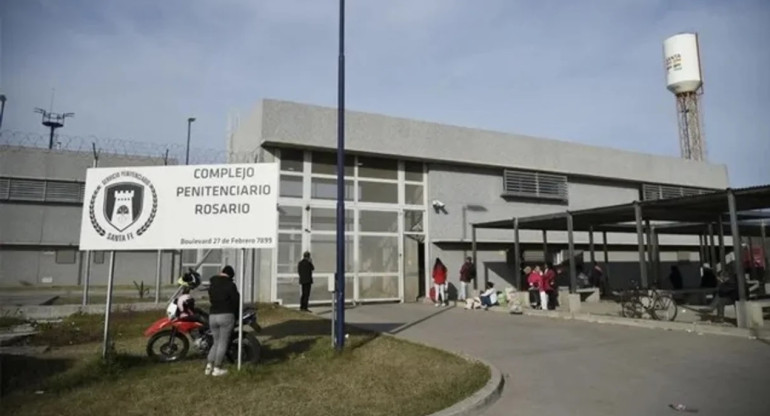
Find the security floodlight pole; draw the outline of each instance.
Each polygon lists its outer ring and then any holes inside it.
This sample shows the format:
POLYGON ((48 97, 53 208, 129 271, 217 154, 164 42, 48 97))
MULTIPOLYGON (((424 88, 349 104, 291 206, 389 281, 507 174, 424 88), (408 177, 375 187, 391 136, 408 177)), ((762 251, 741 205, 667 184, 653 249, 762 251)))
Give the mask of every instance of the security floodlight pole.
POLYGON ((5 104, 7 100, 6 96, 2 94, 0 94, 0 129, 2 129, 2 126, 4 111, 5 104))
POLYGON ((345 131, 344 114, 345 108, 344 104, 345 68, 344 45, 344 16, 345 4, 344 0, 340 0, 339 7, 339 47, 338 70, 338 121, 337 178, 337 216, 336 229, 337 233, 336 246, 337 255, 336 274, 336 286, 335 290, 336 300, 336 327, 334 333, 336 339, 335 346, 337 351, 341 351, 344 347, 345 335, 344 325, 345 301, 345 204, 344 200, 345 186, 344 178, 345 166, 345 152, 344 147, 345 131))
POLYGON ((42 125, 50 129, 49 145, 49 149, 53 149, 53 141, 55 133, 55 130, 64 127, 65 119, 68 118, 74 117, 75 113, 55 113, 39 108, 35 108, 34 112, 42 115, 42 125))
POLYGON ((186 149, 186 153, 185 164, 188 165, 189 163, 189 153, 191 134, 191 125, 195 120, 196 122, 196 118, 192 117, 191 117, 187 119, 187 136, 186 149))

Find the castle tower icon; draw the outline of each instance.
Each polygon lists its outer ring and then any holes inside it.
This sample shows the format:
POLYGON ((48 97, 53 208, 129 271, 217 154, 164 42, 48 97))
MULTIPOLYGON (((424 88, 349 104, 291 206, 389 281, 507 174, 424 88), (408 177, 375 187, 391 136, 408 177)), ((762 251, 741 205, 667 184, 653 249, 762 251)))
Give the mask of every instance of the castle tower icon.
POLYGON ((129 227, 134 222, 133 209, 133 205, 134 191, 115 191, 114 194, 115 201, 111 218, 111 222, 116 228, 122 231, 129 227))

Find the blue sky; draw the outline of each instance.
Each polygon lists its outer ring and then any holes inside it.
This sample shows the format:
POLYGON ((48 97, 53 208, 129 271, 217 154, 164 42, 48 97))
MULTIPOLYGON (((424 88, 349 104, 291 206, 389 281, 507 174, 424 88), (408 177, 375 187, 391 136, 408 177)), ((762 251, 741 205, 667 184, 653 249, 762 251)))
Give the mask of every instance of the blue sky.
MULTIPOLYGON (((674 98, 664 87, 662 40, 681 31, 699 31, 705 84, 703 114, 709 161, 728 164, 733 187, 770 182, 770 53, 770 0, 615 0, 611 1, 417 0, 347 0, 347 104, 350 109, 666 155, 679 156, 674 98)), ((48 107, 52 88, 57 89, 54 110, 77 113, 61 132, 72 135, 91 135, 161 143, 182 143, 186 136, 186 117, 195 115, 193 146, 223 149, 228 110, 238 109, 244 117, 260 98, 275 98, 331 106, 336 105, 337 0, 3 0, 0 6, 1 36, 0 90, 8 96, 4 128, 44 133, 34 107, 48 107)))

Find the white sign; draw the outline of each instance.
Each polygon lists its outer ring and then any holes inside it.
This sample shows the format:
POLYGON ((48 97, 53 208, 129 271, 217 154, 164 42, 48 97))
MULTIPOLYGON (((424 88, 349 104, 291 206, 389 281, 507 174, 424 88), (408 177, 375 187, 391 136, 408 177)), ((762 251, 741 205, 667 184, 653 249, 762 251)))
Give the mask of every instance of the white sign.
POLYGON ((80 239, 80 250, 139 250, 225 248, 274 248, 276 244, 277 213, 278 170, 276 163, 246 164, 97 168, 87 169, 80 239))

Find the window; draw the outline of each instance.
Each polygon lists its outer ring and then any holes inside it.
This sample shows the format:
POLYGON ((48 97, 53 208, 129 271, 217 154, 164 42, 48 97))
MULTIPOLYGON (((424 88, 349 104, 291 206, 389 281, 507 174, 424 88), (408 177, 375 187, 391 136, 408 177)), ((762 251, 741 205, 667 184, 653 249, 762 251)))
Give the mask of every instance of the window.
POLYGON ((57 250, 55 256, 55 260, 56 264, 75 264, 76 260, 77 251, 73 249, 63 249, 61 250, 57 250))
POLYGON ((359 169, 358 174, 359 177, 364 177, 382 179, 391 179, 396 180, 398 177, 398 164, 397 160, 391 159, 384 159, 365 157, 359 157, 358 160, 359 169))
POLYGON ((302 256, 302 234, 291 234, 281 233, 278 237, 278 260, 277 269, 278 273, 296 273, 296 267, 302 256))
POLYGON ((105 260, 105 252, 103 251, 93 251, 91 254, 93 261, 94 264, 104 264, 105 260))
POLYGON ((415 185, 405 184, 405 203, 408 205, 424 205, 423 193, 423 189, 424 189, 422 185, 415 185))
POLYGON ((280 149, 280 170, 284 172, 303 172, 304 154, 302 150, 290 149, 280 149))
MULTIPOLYGON (((212 249, 208 255, 204 260, 202 259, 205 264, 216 264, 218 265, 222 263, 222 250, 218 249, 212 249)), ((205 255, 208 250, 202 250, 201 256, 205 255)))
MULTIPOLYGON (((336 200, 337 196, 337 184, 336 179, 326 178, 311 178, 311 199, 332 200, 336 200)), ((349 201, 353 201, 353 192, 354 186, 352 180, 345 180, 345 200, 349 201)))
POLYGON ((423 219, 423 211, 406 210, 404 213, 404 232, 408 233, 411 232, 424 232, 423 219))
POLYGON ((395 183, 385 183, 375 182, 359 181, 358 185, 359 187, 359 202, 386 203, 390 203, 394 204, 398 203, 398 185, 395 183))
MULTIPOLYGON (((336 273, 336 263, 337 259, 336 252, 336 235, 313 234, 311 238, 311 254, 316 273, 336 273)), ((354 260, 353 253, 353 240, 352 236, 346 236, 345 241, 345 272, 352 272, 354 260)))
POLYGON ((359 213, 359 226, 361 232, 375 232, 398 233, 398 212, 376 211, 367 211, 361 210, 359 213))
POLYGON ((643 200, 653 200, 675 198, 689 196, 706 194, 715 191, 713 190, 709 190, 677 186, 657 185, 643 184, 643 200))
POLYGON ((10 178, 0 178, 0 200, 5 200, 10 199, 10 178))
MULTIPOLYGON (((337 155, 334 153, 328 153, 314 152, 312 155, 312 165, 311 172, 314 174, 337 175, 337 155)), ((345 161, 345 176, 350 177, 354 176, 354 157, 346 154, 345 161)))
POLYGON ((45 189, 45 200, 52 202, 80 202, 83 200, 84 184, 74 182, 52 181, 47 181, 45 189))
POLYGON ((568 197, 567 182, 567 177, 563 175, 548 174, 536 172, 505 169, 503 177, 503 197, 518 197, 548 199, 567 201, 568 197))
POLYGON ((218 275, 221 270, 220 266, 204 265, 202 265, 199 270, 198 270, 200 274, 202 279, 206 279, 206 280, 213 276, 218 275))
POLYGON ((423 164, 419 162, 414 162, 407 161, 404 162, 405 178, 406 181, 423 182, 424 178, 423 164))
MULTIPOLYGON (((336 231, 336 209, 332 208, 312 208, 311 213, 311 231, 336 231)), ((345 232, 353 232, 354 216, 354 212, 351 210, 345 210, 345 232)))
POLYGON ((359 236, 360 273, 386 273, 390 272, 394 273, 398 273, 398 242, 399 238, 394 236, 359 236))
POLYGON ((281 175, 280 180, 280 196, 285 197, 302 198, 303 193, 302 190, 302 177, 298 176, 281 175))
POLYGON ((278 208, 279 212, 279 230, 302 230, 302 208, 293 206, 282 206, 278 208))
POLYGON ((11 178, 0 178, 0 200, 42 202, 65 203, 80 204, 83 202, 84 186, 84 182, 37 179, 11 178))
POLYGON ((198 257, 197 250, 183 250, 182 253, 182 263, 185 264, 196 264, 198 260, 198 257))
POLYGON ((399 294, 398 283, 399 279, 397 275, 375 275, 373 276, 362 276, 359 281, 359 291, 361 299, 381 299, 398 298, 399 294))

